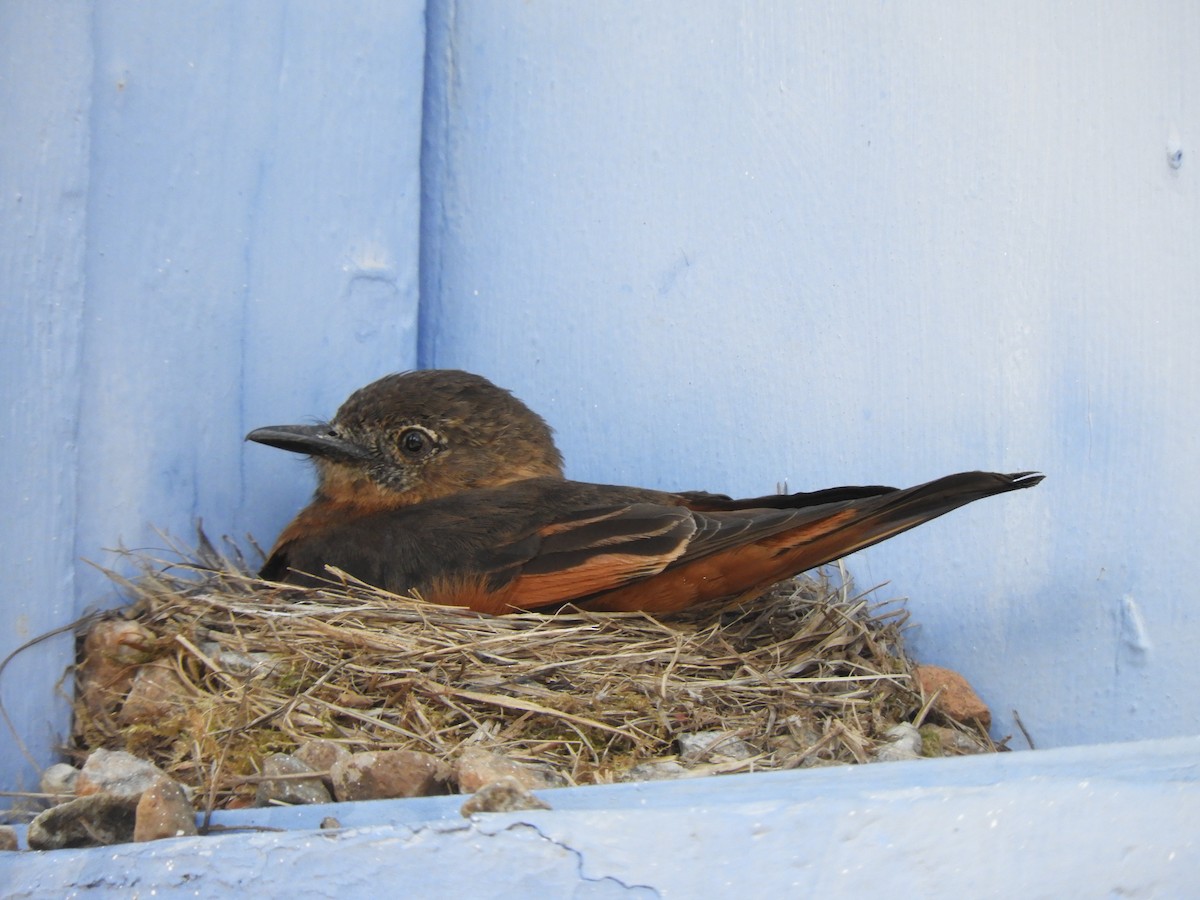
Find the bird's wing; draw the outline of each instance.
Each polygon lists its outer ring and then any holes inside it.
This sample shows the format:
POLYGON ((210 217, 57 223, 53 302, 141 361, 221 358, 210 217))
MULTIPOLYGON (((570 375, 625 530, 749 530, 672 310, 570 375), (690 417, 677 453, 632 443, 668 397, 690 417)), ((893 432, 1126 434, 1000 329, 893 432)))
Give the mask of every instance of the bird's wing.
POLYGON ((263 571, 264 577, 305 582, 297 573, 321 574, 331 564, 368 583, 401 593, 416 592, 431 602, 496 613, 574 603, 591 609, 672 611, 707 598, 739 596, 890 537, 976 499, 1037 484, 1041 475, 973 472, 949 476, 910 489, 850 488, 790 496, 795 506, 756 506, 754 501, 728 501, 709 495, 680 495, 546 479, 494 490, 471 492, 367 517, 351 517, 281 540, 263 571))
POLYGON ((605 505, 564 504, 556 492, 570 491, 571 486, 561 482, 549 491, 480 492, 371 516, 351 517, 282 537, 260 574, 267 579, 319 584, 327 566, 336 567, 361 580, 398 593, 414 592, 432 602, 494 612, 561 604, 645 579, 659 573, 686 551, 698 527, 692 513, 684 507, 645 500, 630 493, 586 486, 581 498, 605 505))
MULTIPOLYGON (((493 569, 492 587, 504 582, 508 605, 527 609, 571 601, 639 581, 659 573, 686 552, 698 528, 694 515, 687 508, 640 502, 626 507, 584 510, 540 527, 535 534, 518 543, 529 554, 523 561, 493 569)), ((511 559, 516 545, 498 548, 497 560, 511 559)))
POLYGON ((794 527, 798 511, 769 509, 704 512, 681 506, 640 503, 621 508, 588 510, 540 527, 532 539, 494 548, 498 565, 490 566, 492 587, 504 584, 507 603, 518 608, 531 608, 578 600, 643 581, 681 562, 750 543, 794 527), (518 546, 524 548, 528 557, 515 565, 511 561, 518 546))
POLYGON ((572 601, 596 609, 615 608, 667 609, 705 596, 731 596, 854 552, 981 497, 1036 484, 1041 476, 964 473, 905 490, 878 487, 834 489, 814 494, 790 495, 795 508, 738 507, 738 501, 713 503, 714 497, 683 496, 686 507, 651 501, 560 514, 514 540, 490 543, 473 565, 479 590, 470 590, 470 581, 457 580, 429 599, 495 611, 536 608, 572 601), (836 502, 814 502, 836 496, 836 502))

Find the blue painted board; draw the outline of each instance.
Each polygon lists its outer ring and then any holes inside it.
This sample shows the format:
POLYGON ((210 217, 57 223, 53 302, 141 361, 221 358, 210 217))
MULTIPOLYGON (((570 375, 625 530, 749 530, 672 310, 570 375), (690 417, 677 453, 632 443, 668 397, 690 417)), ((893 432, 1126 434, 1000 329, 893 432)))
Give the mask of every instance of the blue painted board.
MULTIPOLYGON (((107 579, 89 563, 118 564, 105 548, 162 549, 160 529, 188 544, 200 518, 213 537, 254 535, 266 544, 309 495, 313 481, 303 461, 241 440, 252 427, 330 414, 349 390, 384 373, 415 366, 424 3, 269 2, 250 4, 6 4, 0 8, 0 101, 3 201, 11 214, 0 228, 4 261, 5 391, 3 462, 6 515, 0 540, 6 571, 19 573, 2 603, 16 627, 0 631, 0 656, 28 637, 70 621, 82 607, 116 602, 107 579)), ((44 763, 65 728, 66 712, 47 703, 73 654, 67 638, 23 657, 3 681, 4 695, 24 736, 44 763)), ((28 785, 32 770, 14 754, 2 754, 0 783, 28 785)))
POLYGON ((1037 490, 980 503, 852 558, 849 566, 863 587, 889 581, 881 596, 911 598, 918 655, 963 671, 997 712, 996 735, 1015 733, 1014 708, 1042 746, 1195 732, 1200 726, 1200 674, 1191 661, 1200 630, 1193 511, 1200 503, 1200 370, 1193 347, 1200 332, 1200 188, 1195 143, 1200 136, 1200 7, 1193 3, 1062 5, 715 3, 688 6, 617 2, 596 5, 436 4, 432 9, 427 159, 423 236, 422 362, 478 370, 515 391, 554 424, 574 478, 757 495, 785 482, 794 490, 852 483, 912 485, 960 469, 1044 470, 1049 477, 1037 490))
POLYGON ((540 791, 552 809, 460 817, 461 796, 219 814, 219 825, 263 825, 267 829, 105 848, 0 855, 0 881, 13 897, 67 895, 79 889, 124 896, 132 889, 157 896, 222 897, 246 890, 302 896, 371 897, 398 890, 424 897, 636 896, 645 897, 874 896, 883 885, 895 897, 1189 896, 1200 873, 1195 810, 1200 794, 1195 762, 1200 738, 994 756, 839 767, 668 782, 540 791), (319 832, 316 824, 329 815, 342 827, 319 832))
MULTIPOLYGON (((92 62, 87 16, 61 5, 9 4, 0 7, 0 143, 0 327, 4 348, 0 356, 0 541, 6 585, 0 600, 5 627, 0 629, 0 658, 34 637, 71 621, 75 614, 75 513, 78 500, 78 409, 82 393, 82 339, 86 301, 85 252, 90 134, 88 127, 92 62), (48 65, 49 48, 54 48, 56 63, 48 65)), ((25 740, 42 761, 67 719, 67 703, 53 691, 74 646, 70 636, 63 636, 13 662, 6 671, 0 692, 9 714, 22 725, 25 740)), ((0 781, 11 787, 36 787, 36 775, 6 734, 0 760, 0 781)))

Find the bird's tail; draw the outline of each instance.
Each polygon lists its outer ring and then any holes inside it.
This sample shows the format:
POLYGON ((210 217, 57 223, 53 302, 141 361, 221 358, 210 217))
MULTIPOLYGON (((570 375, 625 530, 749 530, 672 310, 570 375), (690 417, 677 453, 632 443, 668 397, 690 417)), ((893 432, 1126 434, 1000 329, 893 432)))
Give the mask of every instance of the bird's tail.
MULTIPOLYGON (((813 519, 811 530, 802 527, 790 533, 799 541, 786 541, 804 569, 818 566, 880 542, 977 500, 1003 493, 1032 487, 1041 482, 1045 476, 1035 472, 1004 474, 977 471, 952 474, 918 486, 822 508, 812 507, 813 519)), ((777 539, 783 544, 788 532, 782 532, 777 539)))
POLYGON ((653 578, 605 592, 580 604, 590 609, 612 611, 635 610, 673 612, 707 599, 728 598, 750 599, 781 580, 863 549, 974 501, 997 494, 1031 487, 1042 481, 1042 474, 1027 472, 1006 475, 986 472, 965 472, 906 489, 845 487, 817 493, 782 496, 768 508, 750 506, 756 501, 736 501, 709 495, 687 495, 699 530, 685 552, 653 578))

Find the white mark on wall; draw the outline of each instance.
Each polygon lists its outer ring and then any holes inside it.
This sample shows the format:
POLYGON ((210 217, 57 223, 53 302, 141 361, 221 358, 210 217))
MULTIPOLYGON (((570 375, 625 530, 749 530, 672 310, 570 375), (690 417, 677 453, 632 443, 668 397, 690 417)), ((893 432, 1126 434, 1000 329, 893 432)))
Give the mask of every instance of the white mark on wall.
POLYGON ((398 273, 392 261, 393 256, 385 245, 368 241, 353 248, 347 255, 343 268, 348 277, 342 298, 342 326, 348 326, 359 344, 381 341, 387 344, 399 344, 403 333, 415 327, 416 313, 416 291, 411 279, 398 273))
POLYGON ((1122 599, 1121 610, 1121 638, 1126 647, 1132 651, 1136 661, 1143 664, 1151 652, 1153 647, 1138 605, 1131 595, 1127 595, 1122 599))
POLYGON ((367 241, 357 246, 350 251, 348 260, 343 267, 346 272, 378 275, 382 273, 391 272, 394 268, 392 255, 386 246, 381 243, 371 241, 367 241))

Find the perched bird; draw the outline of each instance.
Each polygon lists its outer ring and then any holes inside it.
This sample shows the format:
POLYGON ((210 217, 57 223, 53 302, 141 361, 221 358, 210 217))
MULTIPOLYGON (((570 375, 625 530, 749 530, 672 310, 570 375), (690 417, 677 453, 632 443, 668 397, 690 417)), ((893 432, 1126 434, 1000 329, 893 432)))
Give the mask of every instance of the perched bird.
POLYGON ((881 486, 849 487, 739 500, 702 492, 677 493, 566 480, 549 425, 519 400, 480 376, 453 370, 424 370, 387 376, 353 393, 328 424, 265 427, 251 432, 246 439, 311 456, 320 480, 313 500, 280 534, 260 575, 269 580, 309 585, 328 580, 327 564, 385 590, 493 614, 570 604, 590 610, 672 612, 712 598, 750 599, 785 578, 878 542, 980 498, 1036 485, 1041 474, 960 473, 904 490, 881 486))

